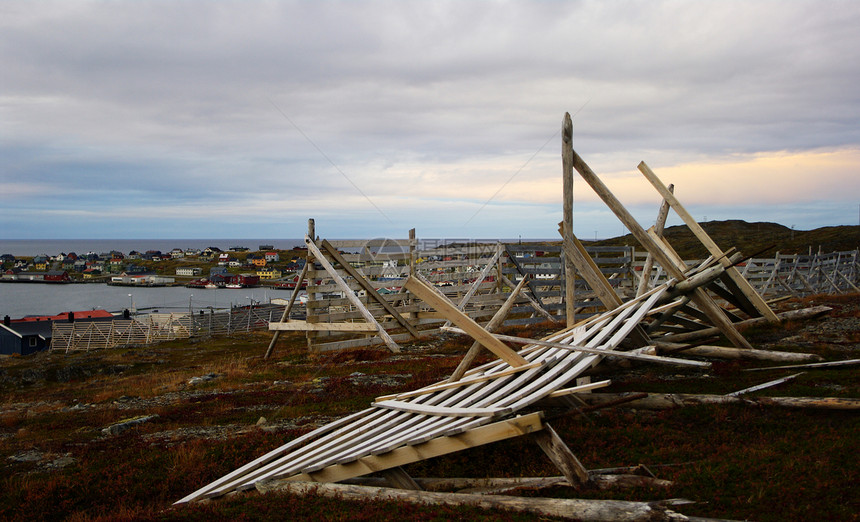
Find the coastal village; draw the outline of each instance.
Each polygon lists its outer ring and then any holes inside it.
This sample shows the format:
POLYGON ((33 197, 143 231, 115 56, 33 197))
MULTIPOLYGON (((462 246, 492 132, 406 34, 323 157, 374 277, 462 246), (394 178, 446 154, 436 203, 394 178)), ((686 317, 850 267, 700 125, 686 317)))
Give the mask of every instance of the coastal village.
POLYGON ((64 283, 88 282, 130 286, 157 286, 184 285, 194 287, 225 288, 255 287, 263 284, 279 288, 295 289, 295 276, 304 266, 306 249, 299 247, 289 250, 276 250, 273 245, 261 245, 254 251, 247 247, 237 246, 224 250, 217 247, 208 247, 202 250, 175 248, 166 253, 157 250, 121 252, 114 250, 103 253, 90 252, 79 254, 73 252, 50 255, 44 254, 33 257, 17 257, 11 254, 0 254, 2 265, 1 282, 64 283))

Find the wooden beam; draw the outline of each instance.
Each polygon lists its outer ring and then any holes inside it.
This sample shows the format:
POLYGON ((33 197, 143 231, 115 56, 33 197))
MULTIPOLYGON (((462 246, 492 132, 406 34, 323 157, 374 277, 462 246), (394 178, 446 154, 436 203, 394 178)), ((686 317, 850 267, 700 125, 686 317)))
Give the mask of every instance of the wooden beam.
POLYGON ((277 332, 284 331, 332 331, 355 332, 376 332, 377 328, 374 324, 368 323, 310 323, 303 321, 292 320, 269 324, 269 330, 277 332))
MULTIPOLYGON (((569 113, 565 113, 562 126, 562 157, 563 179, 563 218, 561 231, 564 243, 567 244, 573 235, 573 137, 572 119, 569 113)), ((567 325, 573 325, 575 321, 575 272, 574 259, 569 256, 565 249, 565 306, 567 325)))
POLYGON ((456 435, 439 437, 419 444, 402 446, 381 455, 369 455, 344 464, 335 464, 311 473, 301 473, 285 479, 291 481, 338 482, 343 480, 455 452, 515 437, 529 434, 543 429, 542 412, 537 412, 478 427, 456 435))
POLYGON ((392 400, 372 402, 373 406, 382 408, 410 413, 415 413, 425 415, 449 417, 492 417, 507 414, 511 412, 509 408, 455 407, 450 407, 429 405, 392 400))
MULTIPOLYGON (((651 274, 653 267, 653 255, 649 252, 644 263, 636 295, 639 296, 645 293, 649 290, 651 274)), ((654 226, 654 230, 657 235, 662 237, 668 213, 670 207, 668 201, 664 198, 659 210, 657 218, 654 226)), ((674 185, 670 184, 668 188, 670 192, 674 192, 674 185)))
MULTIPOLYGON (((587 182, 646 250, 653 254, 656 261, 661 264, 670 276, 680 281, 685 279, 683 271, 665 251, 638 223, 578 154, 573 152, 574 167, 587 182)), ((722 311, 704 291, 700 288, 693 293, 693 300, 699 307, 731 342, 740 348, 752 348, 749 344, 726 317, 722 311)))
POLYGON ((400 466, 392 468, 383 471, 382 474, 385 478, 392 486, 405 490, 411 490, 420 491, 424 489, 400 466))
MULTIPOLYGON (((295 289, 292 291, 290 300, 281 317, 280 322, 282 323, 288 320, 290 312, 299 293, 303 282, 308 270, 308 264, 307 259, 298 278, 295 289)), ((264 356, 265 360, 269 359, 274 349, 276 343, 280 335, 280 330, 277 328, 264 356)), ((274 324, 270 322, 269 329, 272 330, 271 325, 274 324)))
POLYGON ((537 443, 556 467, 565 477, 570 485, 577 489, 587 483, 589 479, 588 471, 582 464, 548 423, 544 423, 544 429, 531 435, 532 439, 537 443))
POLYGON ((528 361, 497 339, 464 313, 459 310, 446 298, 442 296, 434 289, 428 286, 415 277, 410 276, 404 285, 408 290, 441 313, 469 335, 511 366, 521 366, 529 363, 528 361))
MULTIPOLYGON (((500 243, 497 244, 496 252, 491 259, 484 267, 465 295, 461 299, 457 306, 459 310, 464 311, 467 304, 475 294, 480 287, 481 283, 486 279, 490 272, 495 266, 496 262, 500 259, 502 252, 502 248, 500 243)), ((444 326, 450 326, 450 321, 447 321, 444 326)))
POLYGON ((724 255, 722 251, 668 188, 662 182, 643 160, 637 167, 648 180, 670 205, 675 212, 679 215, 691 231, 715 258, 719 258, 725 268, 728 276, 741 292, 743 299, 748 300, 761 316, 765 317, 772 322, 779 322, 778 318, 758 293, 724 255))
POLYGON ((399 345, 395 342, 356 296, 354 292, 338 273, 335 269, 318 248, 313 240, 306 236, 305 240, 309 253, 313 254, 317 262, 321 264, 345 295, 345 296, 356 308, 368 323, 375 325, 379 335, 392 352, 399 353, 400 349, 399 345))
MULTIPOLYGON (((497 339, 525 345, 536 345, 582 352, 596 355, 607 356, 613 356, 622 358, 681 366, 706 367, 710 367, 711 363, 669 357, 649 355, 643 353, 619 351, 607 349, 593 348, 578 345, 553 342, 499 334, 491 334, 497 339)), ((444 330, 460 333, 466 333, 462 330, 449 327, 444 330)))
MULTIPOLYGON (((501 326, 509 313, 522 289, 529 278, 527 274, 512 291, 510 295, 502 306, 496 312, 487 325, 485 329, 489 332, 493 332, 501 326)), ((449 383, 459 381, 471 365, 479 353, 482 345, 475 340, 448 380, 449 383)))
POLYGON ((372 298, 380 304, 385 310, 391 316, 416 339, 419 339, 419 334, 411 324, 403 317, 399 313, 388 301, 384 299, 359 271, 354 268, 349 262, 344 259, 334 246, 333 247, 325 238, 322 242, 322 246, 336 262, 338 262, 346 271, 367 293, 372 298))

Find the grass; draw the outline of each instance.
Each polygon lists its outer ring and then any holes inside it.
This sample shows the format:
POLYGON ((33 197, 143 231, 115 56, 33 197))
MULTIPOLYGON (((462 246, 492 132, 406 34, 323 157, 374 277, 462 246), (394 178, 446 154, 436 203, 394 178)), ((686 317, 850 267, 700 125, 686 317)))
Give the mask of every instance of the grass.
MULTIPOLYGON (((0 519, 139 520, 256 520, 266 518, 347 520, 410 519, 534 520, 538 517, 464 508, 420 507, 384 502, 361 502, 269 495, 241 494, 213 502, 173 508, 171 503, 268 451, 334 418, 362 409, 377 396, 412 389, 442 379, 452 371, 470 341, 460 335, 414 343, 398 355, 367 349, 321 356, 307 353, 303 337, 283 335, 272 360, 261 360, 270 337, 259 334, 244 334, 199 342, 177 341, 150 347, 75 354, 44 354, 0 360, 0 460, 5 468, 0 478, 0 519), (106 436, 101 429, 119 421, 153 413, 158 416, 117 436, 106 436), (188 384, 191 378, 208 374, 219 376, 197 385, 188 384), (260 416, 268 419, 264 426, 255 426, 260 416), (396 379, 373 379, 396 375, 410 376, 396 379)), ((669 489, 523 491, 523 495, 640 500, 683 497, 699 503, 677 509, 690 516, 766 520, 856 520, 860 511, 860 466, 856 457, 860 418, 854 412, 820 412, 744 406, 702 406, 655 413, 617 408, 555 419, 552 425, 589 469, 643 464, 676 484, 669 489)), ((754 361, 717 362, 707 371, 641 365, 614 375, 611 390, 689 393, 728 393, 795 372, 788 370, 744 373, 742 369, 765 365, 754 361)), ((558 474, 537 446, 523 437, 407 466, 412 476, 522 476, 558 474)), ((822 339, 806 321, 774 327, 760 327, 744 332, 754 345, 818 353, 830 359, 856 358, 857 340, 849 330, 842 337, 822 339)), ((790 382, 756 393, 762 395, 860 397, 857 369, 811 370, 790 382)), ((826 304, 835 308, 825 322, 858 319, 860 295, 818 296, 785 305, 802 306, 826 304)), ((505 333, 535 337, 545 333, 545 326, 505 333)))

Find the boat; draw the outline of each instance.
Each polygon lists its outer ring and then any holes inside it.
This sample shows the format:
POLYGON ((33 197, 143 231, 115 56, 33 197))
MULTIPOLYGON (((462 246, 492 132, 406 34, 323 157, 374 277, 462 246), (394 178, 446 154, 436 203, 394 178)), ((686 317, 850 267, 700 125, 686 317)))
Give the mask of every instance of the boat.
POLYGON ((219 287, 215 284, 213 283, 209 283, 205 285, 204 284, 204 288, 211 289, 215 289, 219 287))
POLYGON ((225 288, 232 289, 240 289, 244 287, 240 284, 234 283, 230 283, 225 285, 225 288))

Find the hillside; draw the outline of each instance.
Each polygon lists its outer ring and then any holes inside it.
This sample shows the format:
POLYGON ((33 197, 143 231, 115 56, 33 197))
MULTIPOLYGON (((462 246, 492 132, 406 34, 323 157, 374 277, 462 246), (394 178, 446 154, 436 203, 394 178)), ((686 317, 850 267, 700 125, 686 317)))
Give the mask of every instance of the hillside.
MULTIPOLYGON (((807 231, 793 230, 777 223, 763 222, 750 223, 742 220, 704 221, 701 226, 721 248, 727 249, 733 246, 746 256, 766 257, 774 255, 776 251, 785 254, 800 253, 817 252, 819 248, 824 252, 855 250, 860 246, 860 226, 841 226, 825 227, 807 231)), ((675 249, 685 259, 703 258, 707 256, 706 251, 685 225, 666 227, 664 234, 675 249)), ((587 244, 601 246, 628 245, 640 246, 630 233, 619 237, 598 241, 582 241, 587 244)))

